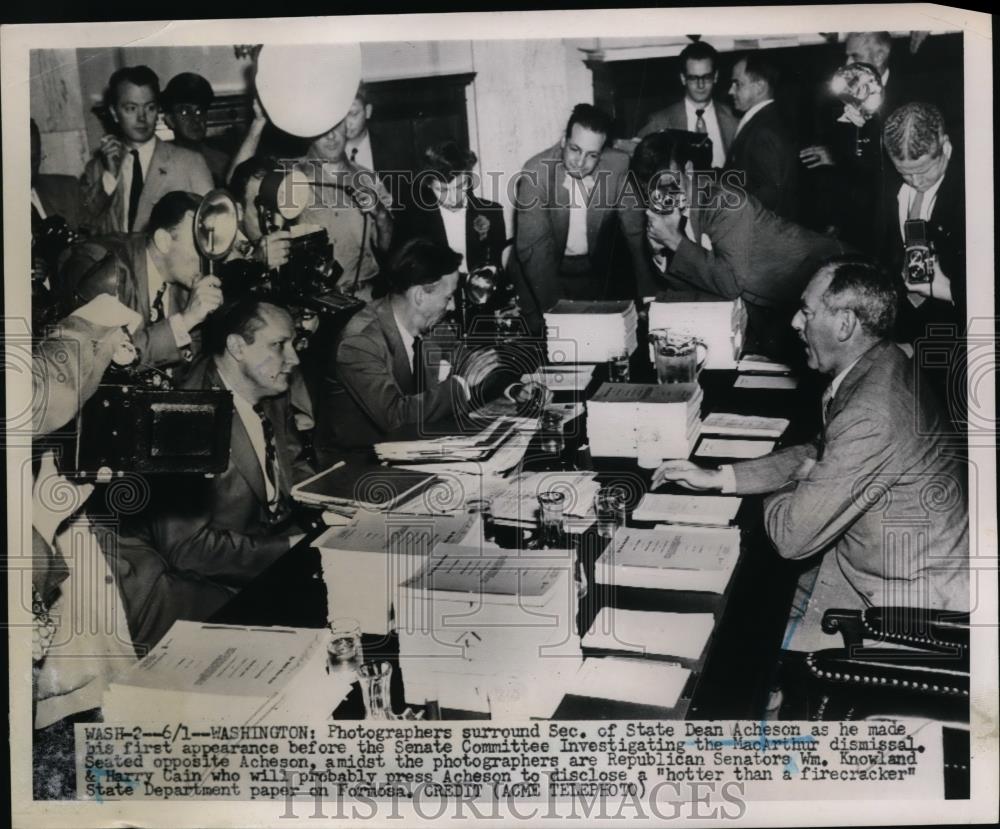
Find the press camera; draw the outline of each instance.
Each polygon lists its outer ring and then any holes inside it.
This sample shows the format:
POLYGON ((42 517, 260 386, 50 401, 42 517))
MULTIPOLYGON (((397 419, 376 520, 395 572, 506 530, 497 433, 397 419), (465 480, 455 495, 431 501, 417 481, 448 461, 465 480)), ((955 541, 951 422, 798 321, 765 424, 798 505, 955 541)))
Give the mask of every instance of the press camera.
POLYGON ((932 242, 927 238, 926 224, 923 220, 911 219, 904 222, 904 277, 906 282, 912 284, 931 283, 934 278, 934 269, 935 255, 932 242))

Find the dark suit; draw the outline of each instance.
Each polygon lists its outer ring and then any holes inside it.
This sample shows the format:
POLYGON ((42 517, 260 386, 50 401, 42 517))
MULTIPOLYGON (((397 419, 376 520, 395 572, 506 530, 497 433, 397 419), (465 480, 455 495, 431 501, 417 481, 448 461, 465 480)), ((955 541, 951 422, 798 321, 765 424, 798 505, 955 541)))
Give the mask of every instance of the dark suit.
MULTIPOLYGON (((125 235, 120 234, 89 240, 76 246, 61 271, 66 300, 78 307, 101 293, 113 294, 124 304, 139 313, 144 322, 133 335, 133 340, 140 351, 142 365, 159 367, 190 362, 199 350, 199 338, 196 331, 189 346, 179 348, 168 320, 164 318, 150 323, 151 305, 147 267, 148 236, 143 233, 125 235)), ((168 311, 173 315, 186 307, 189 291, 174 282, 166 288, 170 296, 168 311)))
MULTIPOLYGON (((282 510, 274 517, 268 510, 264 473, 239 414, 233 413, 229 463, 225 471, 215 477, 160 481, 152 500, 152 510, 123 534, 120 555, 128 564, 129 572, 121 583, 134 639, 141 644, 156 642, 177 618, 204 619, 231 597, 234 590, 249 582, 289 550, 289 536, 299 530, 289 521, 290 486, 314 472, 301 457, 301 445, 294 430, 286 394, 261 402, 273 425, 280 467, 282 510)), ((194 365, 181 386, 190 389, 224 388, 213 359, 207 356, 194 365)))
POLYGON ((737 494, 774 492, 765 502, 765 527, 777 551, 786 558, 803 559, 822 554, 817 581, 804 616, 786 646, 793 651, 829 647, 829 636, 821 633, 820 622, 825 609, 876 606, 907 606, 961 611, 969 608, 968 572, 969 526, 965 470, 948 451, 942 435, 942 419, 936 399, 915 381, 913 364, 896 344, 884 341, 873 346, 845 376, 830 405, 821 440, 825 451, 804 479, 795 481, 794 473, 806 458, 817 458, 816 444, 791 447, 755 460, 734 464, 737 494))
MULTIPOLYGON (((213 189, 213 178, 205 160, 200 153, 158 139, 144 181, 132 231, 137 232, 145 229, 152 209, 162 196, 173 191, 184 191, 202 195, 213 189)), ((87 223, 95 233, 116 233, 128 230, 124 225, 124 210, 128 200, 123 177, 119 176, 116 187, 111 194, 105 192, 102 179, 105 168, 100 158, 95 155, 87 164, 80 181, 84 210, 87 216, 87 223)))
MULTIPOLYGON (((507 243, 506 228, 502 208, 499 204, 479 198, 469 192, 466 203, 466 259, 461 266, 461 270, 468 272, 487 265, 501 266, 501 254, 507 243)), ((412 238, 422 237, 447 247, 448 242, 440 206, 429 208, 425 205, 434 204, 433 194, 426 190, 421 193, 419 204, 416 199, 404 204, 403 210, 396 214, 393 236, 393 246, 398 247, 412 238)))
POLYGON ((726 166, 726 170, 741 170, 745 175, 745 185, 748 192, 756 197, 765 207, 786 218, 793 218, 796 210, 797 186, 798 150, 774 102, 770 102, 755 113, 736 135, 729 149, 726 166))
MULTIPOLYGON (((560 278, 570 222, 570 193, 565 185, 566 169, 562 162, 562 147, 558 144, 529 159, 520 175, 515 204, 515 250, 508 267, 521 300, 521 306, 529 325, 535 330, 540 329, 543 313, 566 295, 566 280, 560 278)), ((589 265, 589 285, 600 285, 593 289, 598 295, 585 298, 604 299, 617 275, 613 272, 616 235, 620 228, 621 207, 629 160, 628 155, 610 148, 604 152, 594 172, 595 185, 586 213, 586 230, 589 265)), ((638 226, 624 228, 627 243, 634 262, 642 258, 642 229, 638 226)))
POLYGON ((418 379, 411 368, 411 356, 401 339, 391 306, 390 297, 373 302, 356 314, 344 327, 327 367, 318 398, 314 443, 320 467, 338 460, 342 452, 362 449, 384 439, 391 432, 453 416, 457 406, 465 405, 466 395, 452 372, 443 382, 438 379, 441 359, 447 357, 455 369, 453 343, 428 338, 423 345, 422 377, 418 379))
POLYGON ((47 217, 61 216, 72 230, 77 231, 85 224, 79 181, 71 176, 62 175, 40 174, 32 182, 32 186, 37 194, 47 217))
MULTIPOLYGON (((667 107, 652 114, 646 124, 638 133, 638 137, 642 138, 654 133, 670 129, 693 131, 693 125, 689 126, 685 104, 685 100, 681 99, 667 107)), ((733 112, 729 105, 717 100, 712 100, 712 106, 715 111, 722 139, 724 153, 728 154, 734 138, 739 119, 733 112)))

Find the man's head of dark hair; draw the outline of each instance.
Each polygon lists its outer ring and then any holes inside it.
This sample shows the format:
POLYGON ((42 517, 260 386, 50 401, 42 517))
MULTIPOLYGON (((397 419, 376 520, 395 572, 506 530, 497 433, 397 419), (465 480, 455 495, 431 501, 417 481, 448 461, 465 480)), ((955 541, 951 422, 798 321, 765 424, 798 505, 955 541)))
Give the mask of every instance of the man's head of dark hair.
POLYGON ((273 304, 254 296, 241 293, 239 295, 227 297, 222 306, 208 316, 203 324, 203 346, 207 354, 220 355, 225 352, 228 337, 233 334, 239 334, 246 343, 254 342, 255 333, 266 325, 267 321, 264 317, 264 311, 273 304))
POLYGON ((160 94, 159 78, 153 70, 143 64, 129 67, 124 67, 115 71, 109 80, 105 96, 105 102, 108 107, 113 107, 117 104, 122 84, 127 82, 139 87, 145 86, 152 89, 157 100, 159 100, 160 94))
POLYGON ((428 147, 425 152, 425 173, 446 182, 452 181, 458 174, 471 172, 477 161, 477 157, 475 153, 452 140, 448 140, 428 147))
POLYGON ((828 308, 847 309, 852 311, 866 334, 874 338, 886 338, 892 335, 895 323, 897 305, 899 297, 897 285, 884 269, 871 260, 858 256, 844 256, 828 260, 819 271, 830 274, 830 281, 823 296, 823 302, 828 308))
POLYGON ((281 168, 279 162, 273 157, 261 155, 254 155, 239 164, 233 172, 228 188, 233 197, 238 203, 242 203, 246 196, 246 192, 250 181, 257 178, 261 178, 273 171, 281 168))
POLYGON ((684 73, 687 61, 706 60, 711 60, 713 71, 718 68, 718 53, 716 49, 708 43, 704 41, 698 40, 689 44, 681 51, 680 56, 681 71, 684 73))
POLYGON ((161 197, 152 210, 146 232, 151 235, 158 230, 174 231, 184 218, 186 214, 196 212, 201 202, 201 197, 194 193, 182 191, 172 191, 161 197))
POLYGON ((196 104, 206 111, 214 99, 214 91, 209 81, 200 75, 190 72, 184 72, 173 77, 164 89, 161 98, 161 104, 166 111, 178 104, 196 104))
POLYGON ((612 127, 612 120, 604 111, 590 104, 581 103, 574 107, 566 126, 565 135, 567 139, 571 137, 573 127, 577 124, 592 132, 600 134, 606 137, 610 135, 612 127))
POLYGON ((771 94, 775 94, 780 78, 780 73, 773 62, 759 50, 741 54, 740 59, 745 61, 745 73, 754 79, 766 83, 771 94))
POLYGON ((672 165, 683 171, 690 161, 695 170, 711 170, 712 154, 711 140, 706 136, 682 130, 665 130, 645 137, 640 142, 633 153, 630 166, 633 177, 642 183, 652 182, 655 176, 670 169, 672 165))
POLYGON ((429 285, 458 270, 462 261, 462 256, 448 247, 419 237, 407 241, 392 258, 388 273, 389 292, 395 294, 403 294, 410 288, 417 285, 429 285))

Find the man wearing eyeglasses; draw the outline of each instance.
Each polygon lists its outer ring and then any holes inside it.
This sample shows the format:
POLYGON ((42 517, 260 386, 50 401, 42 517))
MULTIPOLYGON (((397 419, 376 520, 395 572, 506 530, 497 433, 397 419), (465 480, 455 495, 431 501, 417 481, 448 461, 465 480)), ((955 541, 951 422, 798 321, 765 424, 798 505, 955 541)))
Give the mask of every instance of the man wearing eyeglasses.
POLYGON ((174 76, 163 91, 162 102, 165 122, 174 133, 174 145, 192 150, 203 156, 211 172, 216 187, 224 186, 226 173, 230 162, 229 155, 206 142, 208 123, 208 111, 214 99, 214 91, 208 80, 198 74, 186 72, 174 76))
POLYGON ((685 47, 680 56, 683 70, 679 76, 685 90, 684 98, 670 106, 653 114, 648 122, 638 133, 639 138, 668 129, 678 129, 708 135, 712 142, 712 168, 721 168, 725 166, 726 156, 735 134, 738 121, 731 108, 725 103, 713 100, 713 92, 717 79, 718 54, 711 45, 703 41, 696 41, 685 47))
POLYGON ((160 89, 158 76, 147 65, 121 68, 111 76, 106 93, 107 109, 115 131, 103 136, 95 153, 86 166, 81 180, 82 198, 89 225, 95 233, 131 233, 145 231, 153 207, 167 192, 180 191, 203 195, 213 188, 212 175, 203 157, 195 151, 160 140, 155 133, 159 108, 160 89))

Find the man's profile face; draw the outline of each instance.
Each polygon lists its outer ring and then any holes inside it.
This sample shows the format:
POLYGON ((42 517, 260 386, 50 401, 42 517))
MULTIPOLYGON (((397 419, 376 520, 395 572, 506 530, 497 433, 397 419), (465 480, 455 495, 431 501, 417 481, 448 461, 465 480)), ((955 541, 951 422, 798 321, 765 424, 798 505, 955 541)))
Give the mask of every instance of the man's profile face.
POLYGON ((905 183, 920 192, 926 192, 944 176, 952 150, 949 139, 945 136, 937 154, 926 153, 915 160, 904 160, 890 155, 893 164, 905 183))
POLYGON ((423 333, 426 333, 444 318, 446 314, 454 308, 454 293, 458 286, 459 274, 457 270, 444 276, 436 282, 416 288, 423 292, 421 311, 425 321, 423 333))
POLYGON ((194 240, 194 213, 189 211, 175 228, 169 232, 171 240, 168 249, 163 255, 168 273, 164 275, 171 281, 176 282, 190 289, 201 275, 201 259, 194 240))
POLYGON ((371 115, 372 108, 370 104, 364 104, 359 98, 355 98, 347 114, 344 119, 344 123, 347 140, 356 140, 364 135, 367 128, 367 122, 371 115))
POLYGON ((592 131, 578 123, 573 125, 570 135, 564 138, 562 148, 562 157, 563 163, 569 175, 575 178, 582 178, 591 174, 599 162, 606 140, 606 134, 592 131))
POLYGON ((826 374, 831 372, 840 343, 836 335, 839 324, 839 312, 828 307, 823 297, 831 280, 831 274, 822 269, 813 277, 802 295, 799 309, 792 320, 792 326, 804 344, 808 367, 826 374))
POLYGON ((735 108, 740 112, 746 112, 762 99, 760 82, 746 73, 746 60, 740 60, 735 65, 733 69, 730 93, 733 99, 735 108))
POLYGON ((292 317, 285 309, 265 303, 260 306, 260 314, 266 323, 254 332, 253 342, 245 345, 240 363, 242 373, 262 397, 275 396, 288 391, 291 372, 300 362, 294 347, 295 331, 292 317))
POLYGON ((435 196, 440 207, 452 211, 458 210, 464 206, 466 193, 468 186, 468 174, 459 172, 450 182, 445 182, 438 178, 431 179, 430 188, 435 196))
POLYGON ((154 90, 148 86, 138 86, 127 81, 119 83, 117 101, 111 109, 112 115, 126 140, 135 144, 142 144, 153 138, 159 109, 154 90))
POLYGON ((687 97, 695 103, 705 103, 711 99, 714 86, 717 79, 717 73, 710 58, 696 60, 686 60, 684 70, 681 76, 682 83, 685 85, 687 97))
POLYGON ((181 140, 193 143, 200 143, 205 139, 207 132, 207 111, 200 103, 189 102, 187 103, 175 103, 165 115, 166 122, 181 140))
POLYGON ((315 139, 311 147, 310 156, 324 161, 341 161, 345 156, 345 152, 347 139, 345 121, 342 121, 326 133, 315 139))
POLYGON ((255 176, 248 180, 244 197, 242 202, 243 232, 250 242, 255 243, 265 235, 260 226, 258 209, 256 205, 256 201, 263 178, 263 176, 255 176))

